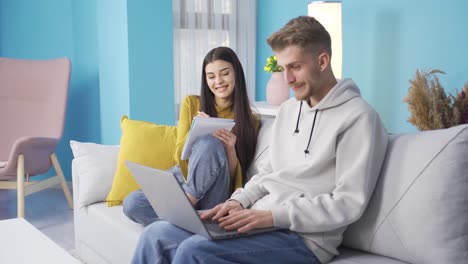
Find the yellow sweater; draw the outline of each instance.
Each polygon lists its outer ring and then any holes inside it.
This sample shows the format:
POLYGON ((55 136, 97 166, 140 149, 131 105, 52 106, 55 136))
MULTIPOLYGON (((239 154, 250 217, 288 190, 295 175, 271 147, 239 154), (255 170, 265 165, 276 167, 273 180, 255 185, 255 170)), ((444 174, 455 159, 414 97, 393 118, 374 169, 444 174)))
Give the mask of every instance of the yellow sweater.
MULTIPOLYGON (((174 157, 176 162, 178 163, 181 169, 183 175, 186 180, 188 171, 188 160, 181 160, 181 153, 187 139, 188 134, 194 117, 197 116, 200 108, 199 96, 192 95, 185 97, 181 107, 178 126, 177 133, 177 137, 174 157)), ((234 119, 234 113, 230 107, 224 108, 216 106, 216 110, 219 118, 227 118, 234 119)), ((235 177, 234 186, 234 190, 238 188, 242 187, 242 172, 240 164, 238 160, 235 177)))

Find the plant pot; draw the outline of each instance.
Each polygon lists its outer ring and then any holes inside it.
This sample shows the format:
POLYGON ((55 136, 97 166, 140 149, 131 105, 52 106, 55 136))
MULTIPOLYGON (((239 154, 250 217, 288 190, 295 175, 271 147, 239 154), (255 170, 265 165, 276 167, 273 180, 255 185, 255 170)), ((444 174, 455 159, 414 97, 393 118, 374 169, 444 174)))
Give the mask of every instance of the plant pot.
POLYGON ((287 100, 289 97, 289 86, 285 79, 284 80, 284 76, 282 72, 273 72, 266 86, 266 99, 268 104, 273 105, 279 105, 283 102, 287 100))

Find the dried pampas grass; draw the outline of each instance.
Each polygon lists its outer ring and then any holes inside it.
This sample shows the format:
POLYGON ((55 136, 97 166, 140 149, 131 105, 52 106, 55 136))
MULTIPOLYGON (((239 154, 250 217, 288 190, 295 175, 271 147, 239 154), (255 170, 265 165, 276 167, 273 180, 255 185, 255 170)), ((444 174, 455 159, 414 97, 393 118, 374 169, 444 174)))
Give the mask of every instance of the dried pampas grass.
POLYGON ((412 124, 421 130, 429 130, 446 128, 462 124, 468 123, 468 84, 465 85, 461 92, 457 92, 456 96, 446 94, 436 74, 444 74, 444 72, 439 70, 421 71, 417 70, 414 78, 409 81, 411 85, 408 91, 408 95, 404 100, 408 105, 411 115, 408 120, 412 124))

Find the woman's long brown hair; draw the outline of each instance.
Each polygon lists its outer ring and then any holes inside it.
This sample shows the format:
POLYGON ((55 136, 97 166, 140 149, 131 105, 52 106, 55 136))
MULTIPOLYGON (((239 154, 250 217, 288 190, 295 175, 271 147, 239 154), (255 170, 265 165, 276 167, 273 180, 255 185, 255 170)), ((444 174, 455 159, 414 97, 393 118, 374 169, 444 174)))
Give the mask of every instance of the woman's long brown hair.
POLYGON ((246 172, 251 164, 255 154, 258 130, 258 125, 250 107, 249 100, 247 93, 246 82, 243 68, 237 56, 233 50, 227 47, 218 47, 211 50, 205 57, 202 68, 200 106, 200 110, 212 117, 217 117, 217 113, 215 107, 215 97, 208 85, 206 79, 206 65, 216 60, 222 60, 230 63, 233 67, 235 75, 235 87, 233 93, 233 103, 232 105, 234 113, 235 125, 232 131, 236 136, 236 145, 235 143, 236 154, 242 168, 242 172, 243 184, 247 181, 246 172))

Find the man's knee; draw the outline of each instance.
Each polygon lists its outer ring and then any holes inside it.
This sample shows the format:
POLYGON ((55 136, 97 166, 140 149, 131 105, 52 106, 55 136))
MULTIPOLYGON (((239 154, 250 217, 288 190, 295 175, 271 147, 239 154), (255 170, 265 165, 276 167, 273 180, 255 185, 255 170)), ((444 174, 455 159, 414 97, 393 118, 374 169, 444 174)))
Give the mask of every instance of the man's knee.
POLYGON ((170 222, 162 221, 156 221, 146 227, 141 234, 141 240, 148 240, 153 241, 166 240, 166 239, 171 237, 173 231, 176 227, 169 223, 170 222))
POLYGON ((214 242, 209 240, 199 235, 195 235, 187 239, 182 242, 177 249, 176 254, 174 258, 174 262, 179 263, 205 263, 206 258, 211 252, 210 244, 214 242))

